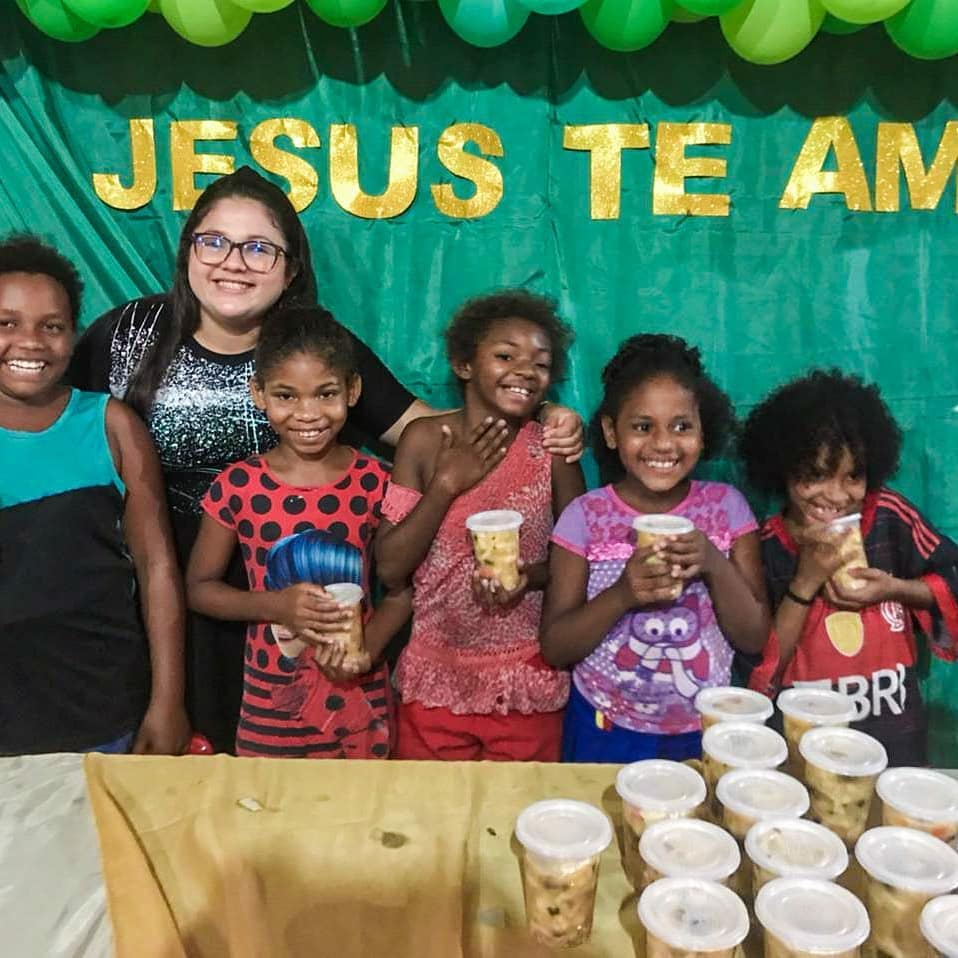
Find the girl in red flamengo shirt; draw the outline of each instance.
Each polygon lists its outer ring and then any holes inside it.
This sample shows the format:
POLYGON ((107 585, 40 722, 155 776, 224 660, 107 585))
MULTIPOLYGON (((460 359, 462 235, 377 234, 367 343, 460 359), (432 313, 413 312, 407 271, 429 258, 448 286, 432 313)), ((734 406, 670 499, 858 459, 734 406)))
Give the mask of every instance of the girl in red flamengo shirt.
POLYGON ((283 310, 265 322, 256 347, 256 373, 250 385, 255 406, 264 411, 280 442, 274 449, 229 466, 216 478, 203 500, 204 518, 186 570, 190 608, 214 618, 249 622, 245 656, 243 697, 236 742, 237 754, 264 756, 386 758, 391 748, 389 681, 385 664, 373 663, 410 613, 410 596, 401 590, 389 594, 365 619, 366 659, 345 659, 342 648, 329 637, 345 630, 353 611, 339 604, 319 585, 307 580, 270 592, 265 573, 273 551, 302 552, 290 548, 290 536, 308 536, 334 555, 333 563, 315 555, 305 566, 349 566, 348 555, 354 549, 362 556, 362 585, 369 596, 369 550, 388 483, 388 469, 377 460, 339 442, 338 435, 362 388, 349 335, 320 307, 283 310), (238 541, 249 578, 249 593, 231 586, 223 578, 238 541), (282 653, 291 634, 307 645, 294 659, 282 653))
POLYGON ((761 529, 763 566, 774 617, 771 635, 749 685, 770 695, 790 685, 818 685, 838 690, 852 698, 858 711, 854 725, 878 738, 887 749, 891 765, 915 765, 927 762, 927 722, 916 675, 916 625, 925 633, 934 654, 953 661, 958 640, 958 546, 932 527, 911 503, 884 484, 897 470, 902 433, 876 388, 835 370, 814 372, 777 389, 749 414, 740 447, 752 484, 763 491, 784 496, 785 510, 767 519, 761 529), (828 529, 835 520, 859 512, 867 566, 850 568, 847 581, 835 574, 844 564, 843 533, 828 529))

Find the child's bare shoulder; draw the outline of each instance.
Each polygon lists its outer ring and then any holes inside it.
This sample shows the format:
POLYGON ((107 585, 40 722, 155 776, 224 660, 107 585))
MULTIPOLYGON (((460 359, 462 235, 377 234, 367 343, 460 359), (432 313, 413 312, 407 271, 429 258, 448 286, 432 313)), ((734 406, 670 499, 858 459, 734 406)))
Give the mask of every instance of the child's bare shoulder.
POLYGON ((405 428, 402 435, 399 448, 404 452, 426 456, 436 451, 441 444, 444 425, 457 432, 458 413, 454 412, 434 416, 422 417, 412 421, 405 428))

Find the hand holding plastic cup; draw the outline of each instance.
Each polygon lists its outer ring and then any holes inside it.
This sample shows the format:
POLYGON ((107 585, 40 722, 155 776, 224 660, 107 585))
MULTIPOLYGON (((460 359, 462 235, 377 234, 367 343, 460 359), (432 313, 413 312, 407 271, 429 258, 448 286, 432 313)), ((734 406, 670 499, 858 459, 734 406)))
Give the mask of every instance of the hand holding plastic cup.
POLYGON ((702 689, 696 696, 694 704, 701 717, 703 731, 720 722, 752 722, 763 725, 772 715, 775 710, 772 701, 765 695, 748 689, 728 686, 720 686, 702 689))
POLYGON ((466 526, 471 535, 477 564, 491 569, 502 586, 509 591, 515 590, 519 582, 519 530, 524 518, 515 510, 491 510, 472 514, 466 520, 466 526))
POLYGON ((557 799, 537 802, 521 811, 516 823, 516 838, 524 848, 521 867, 528 930, 536 941, 553 948, 574 947, 587 941, 591 935, 600 856, 613 839, 612 827, 606 816, 595 807, 579 801, 557 799))
POLYGON ((847 849, 841 839, 822 825, 800 818, 784 818, 759 821, 749 829, 745 841, 746 854, 752 865, 752 892, 755 897, 764 885, 775 878, 807 878, 833 882, 847 870, 849 862, 847 849))
POLYGON ((348 661, 362 655, 365 650, 362 615, 362 603, 364 596, 364 591, 362 587, 353 583, 334 583, 325 586, 325 591, 336 601, 342 605, 349 607, 351 614, 349 622, 342 632, 329 636, 330 641, 337 642, 343 646, 345 653, 345 660, 348 661))
POLYGON ((958 838, 958 781, 943 773, 923 768, 900 767, 883 771, 876 783, 876 791, 882 802, 882 825, 914 828, 931 834, 954 847, 958 838))
POLYGON ((856 716, 855 704, 847 695, 828 689, 807 686, 787 689, 779 694, 776 704, 783 715, 784 732, 789 754, 789 771, 798 778, 804 778, 804 766, 799 747, 802 736, 810 729, 823 726, 847 726, 856 716))
MULTIPOLYGON (((694 524, 687 518, 668 514, 649 514, 637 516, 633 520, 633 527, 636 532, 636 542, 638 548, 645 548, 651 546, 659 539, 691 533, 695 528, 694 524)), ((663 573, 668 569, 664 560, 655 555, 650 555, 646 560, 647 564, 661 567, 663 573)))
POLYGON ((842 565, 832 576, 833 580, 846 590, 856 590, 863 587, 864 582, 850 574, 851 569, 868 567, 868 560, 865 552, 861 528, 861 513, 855 513, 833 520, 827 527, 829 531, 840 535, 839 553, 842 559, 842 565))

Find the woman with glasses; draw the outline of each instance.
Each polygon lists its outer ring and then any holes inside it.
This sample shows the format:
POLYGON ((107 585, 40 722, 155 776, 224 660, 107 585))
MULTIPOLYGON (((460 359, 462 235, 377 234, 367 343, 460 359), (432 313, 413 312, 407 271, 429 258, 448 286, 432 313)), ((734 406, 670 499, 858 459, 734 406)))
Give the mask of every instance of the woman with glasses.
MULTIPOLYGON (((180 560, 184 567, 200 524, 200 500, 214 477, 230 462, 241 460, 272 447, 277 441, 263 413, 253 405, 247 384, 253 372, 253 353, 263 320, 274 310, 318 303, 308 241, 298 216, 283 191, 247 166, 212 183, 199 198, 180 235, 171 291, 138 299, 105 313, 87 330, 76 349, 70 373, 74 386, 109 392, 133 406, 145 420, 157 446, 164 472, 180 560)), ((187 640, 187 701, 194 727, 208 736, 219 751, 232 749, 242 687, 244 627, 192 615, 187 640)), ((394 446, 408 422, 435 411, 408 391, 365 344, 353 337, 364 390, 350 413, 347 442, 361 445, 368 436, 394 446)), ((553 454, 576 457, 581 451, 581 421, 570 411, 555 405, 546 412, 547 446, 553 454)), ((245 580, 241 558, 236 557, 230 583, 242 586, 245 580)))

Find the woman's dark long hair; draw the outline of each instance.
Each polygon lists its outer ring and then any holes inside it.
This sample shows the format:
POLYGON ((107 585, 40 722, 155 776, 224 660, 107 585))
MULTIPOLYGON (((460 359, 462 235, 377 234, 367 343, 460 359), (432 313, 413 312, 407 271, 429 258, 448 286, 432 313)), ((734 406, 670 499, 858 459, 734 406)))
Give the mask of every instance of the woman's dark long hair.
POLYGON ((196 332, 200 318, 199 303, 189 284, 188 268, 193 236, 202 220, 216 203, 227 198, 249 199, 260 202, 282 234, 288 255, 285 259, 287 276, 295 271, 292 280, 276 302, 269 308, 264 316, 285 307, 317 305, 317 293, 308 240, 298 215, 282 190, 249 167, 244 167, 212 183, 199 197, 181 232, 175 264, 174 279, 170 293, 170 309, 166 310, 153 345, 145 354, 130 380, 124 399, 145 418, 152 406, 156 393, 180 345, 196 332))

